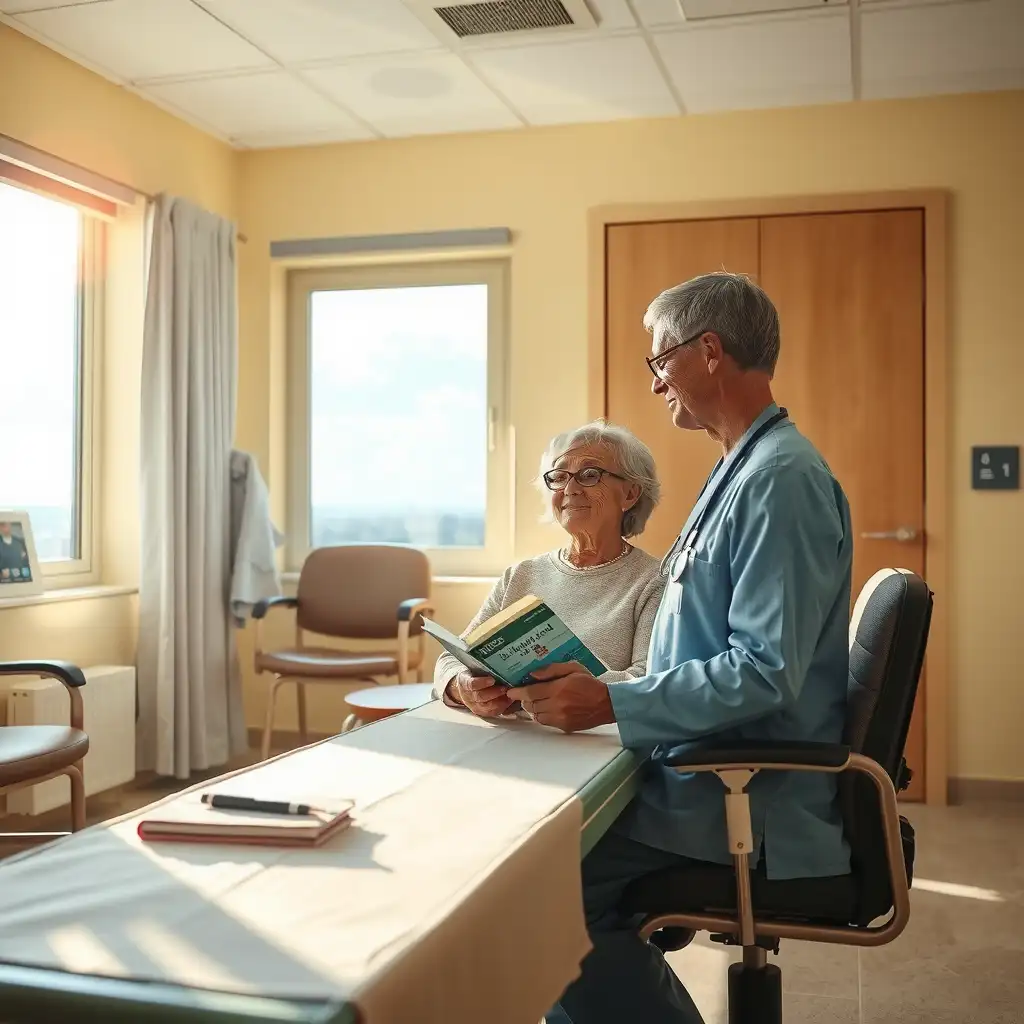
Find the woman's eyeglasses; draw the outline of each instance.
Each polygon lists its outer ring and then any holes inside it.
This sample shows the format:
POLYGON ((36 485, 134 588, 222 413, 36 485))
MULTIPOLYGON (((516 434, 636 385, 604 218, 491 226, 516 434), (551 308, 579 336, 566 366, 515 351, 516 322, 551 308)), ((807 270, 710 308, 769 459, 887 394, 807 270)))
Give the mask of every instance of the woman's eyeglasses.
POLYGON ((549 490, 556 491, 564 489, 568 484, 570 480, 574 479, 583 487, 589 488, 598 484, 605 475, 624 481, 626 478, 614 472, 598 467, 586 467, 574 473, 563 470, 551 470, 543 474, 543 480, 549 490))

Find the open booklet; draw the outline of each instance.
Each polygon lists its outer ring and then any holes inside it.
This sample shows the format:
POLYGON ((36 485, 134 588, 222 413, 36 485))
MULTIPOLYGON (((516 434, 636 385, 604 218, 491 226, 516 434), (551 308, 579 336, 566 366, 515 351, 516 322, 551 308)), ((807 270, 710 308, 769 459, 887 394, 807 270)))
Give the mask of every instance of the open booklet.
POLYGON ((542 600, 531 594, 503 609, 461 638, 429 619, 423 618, 423 629, 440 643, 442 647, 469 669, 473 675, 487 675, 508 686, 524 685, 530 682, 529 676, 543 665, 576 661, 597 677, 607 670, 603 664, 542 600))
POLYGON ((202 792, 192 791, 154 808, 138 825, 138 836, 145 841, 202 842, 295 847, 316 847, 349 825, 354 804, 349 800, 338 800, 323 808, 314 808, 307 814, 273 814, 212 807, 202 801, 202 792))

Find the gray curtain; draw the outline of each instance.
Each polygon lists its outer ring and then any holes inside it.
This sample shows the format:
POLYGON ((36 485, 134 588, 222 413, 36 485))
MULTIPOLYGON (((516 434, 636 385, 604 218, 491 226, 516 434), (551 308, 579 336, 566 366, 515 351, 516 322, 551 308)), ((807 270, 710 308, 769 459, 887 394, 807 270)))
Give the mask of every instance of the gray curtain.
POLYGON ((235 652, 228 610, 230 583, 230 459, 236 407, 237 347, 236 232, 234 225, 181 199, 160 195, 150 209, 141 399, 141 550, 138 655, 139 705, 138 739, 139 767, 179 778, 221 764, 246 746, 238 673, 232 670, 235 652))

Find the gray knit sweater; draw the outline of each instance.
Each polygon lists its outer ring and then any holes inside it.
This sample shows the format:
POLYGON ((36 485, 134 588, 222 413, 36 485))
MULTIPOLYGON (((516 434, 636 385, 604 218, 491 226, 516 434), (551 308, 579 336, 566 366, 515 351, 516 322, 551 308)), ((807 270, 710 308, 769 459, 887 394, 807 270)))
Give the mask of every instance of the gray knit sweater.
MULTIPOLYGON (((520 562, 506 569, 462 635, 467 634, 479 624, 513 602, 531 594, 543 599, 609 669, 600 678, 609 684, 645 675, 651 631, 664 586, 657 560, 636 547, 625 556, 605 566, 586 570, 577 569, 565 562, 557 551, 520 562)), ((461 668, 460 662, 443 651, 435 666, 435 693, 439 695, 461 668)))

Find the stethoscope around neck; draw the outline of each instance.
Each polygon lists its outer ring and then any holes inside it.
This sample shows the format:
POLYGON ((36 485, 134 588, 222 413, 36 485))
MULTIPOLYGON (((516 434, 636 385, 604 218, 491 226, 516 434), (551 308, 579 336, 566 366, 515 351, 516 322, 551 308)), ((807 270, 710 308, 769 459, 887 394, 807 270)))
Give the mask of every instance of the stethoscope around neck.
MULTIPOLYGON (((778 412, 758 428, 744 443, 730 462, 685 536, 681 532, 661 562, 660 572, 676 581, 680 579, 687 563, 693 560, 701 529, 707 516, 728 484, 759 441, 780 422, 788 418, 788 411, 783 407, 778 412)), ((697 499, 698 503, 721 465, 721 460, 706 482, 697 499)))

